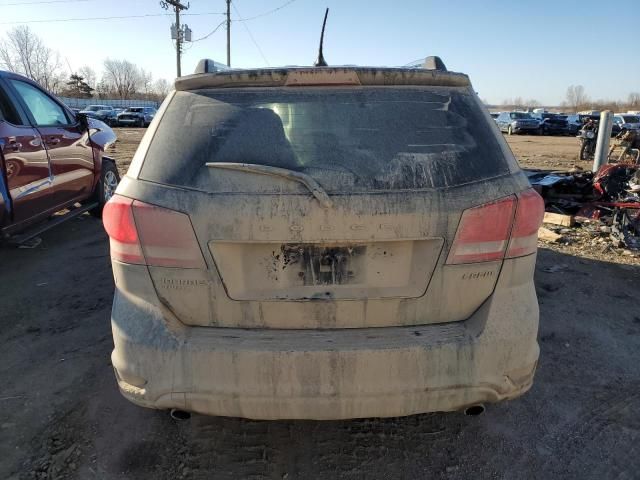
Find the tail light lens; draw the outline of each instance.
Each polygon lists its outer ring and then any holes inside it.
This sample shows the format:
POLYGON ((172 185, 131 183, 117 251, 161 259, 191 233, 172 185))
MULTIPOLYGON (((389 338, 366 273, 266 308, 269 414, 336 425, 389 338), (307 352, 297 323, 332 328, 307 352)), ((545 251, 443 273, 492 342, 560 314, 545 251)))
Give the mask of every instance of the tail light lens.
POLYGON ((535 252, 537 248, 538 229, 542 224, 544 216, 544 201, 540 195, 533 189, 529 189, 518 195, 518 201, 514 223, 510 241, 506 256, 510 258, 518 257, 528 255, 535 252))
POLYGON ((141 264, 145 263, 133 215, 132 206, 133 200, 125 197, 114 195, 104 207, 102 216, 105 229, 110 238, 110 247, 112 259, 127 263, 141 264))
POLYGON ((127 263, 144 264, 151 266, 190 268, 206 268, 203 257, 195 236, 189 217, 185 214, 124 197, 115 195, 106 205, 103 212, 103 222, 110 239, 112 259, 127 263))
POLYGON ((485 262, 501 260, 505 257, 510 258, 528 255, 535 252, 537 247, 537 231, 542 222, 544 211, 544 203, 541 197, 532 188, 518 195, 506 197, 497 201, 471 208, 464 211, 446 264, 459 264, 485 262))
POLYGON ((503 259, 509 238, 516 202, 516 196, 509 196, 494 202, 471 208, 464 211, 451 249, 447 263, 454 264, 485 262, 503 259))

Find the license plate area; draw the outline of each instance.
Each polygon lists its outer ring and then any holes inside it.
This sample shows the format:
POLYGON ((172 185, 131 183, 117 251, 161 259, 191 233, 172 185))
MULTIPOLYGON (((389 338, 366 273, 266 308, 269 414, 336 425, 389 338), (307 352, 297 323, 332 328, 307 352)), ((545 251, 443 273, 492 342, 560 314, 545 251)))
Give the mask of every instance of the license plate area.
POLYGON ((368 243, 256 243, 209 241, 209 249, 229 297, 236 300, 287 300, 354 299, 401 297, 409 298, 422 296, 425 292, 443 246, 442 238, 388 241, 368 243))
POLYGON ((283 258, 286 268, 297 270, 297 274, 304 286, 331 285, 346 285, 352 283, 357 283, 359 277, 362 277, 366 268, 366 253, 367 247, 363 245, 341 246, 320 246, 311 244, 298 244, 288 245, 284 244, 281 248, 283 258))

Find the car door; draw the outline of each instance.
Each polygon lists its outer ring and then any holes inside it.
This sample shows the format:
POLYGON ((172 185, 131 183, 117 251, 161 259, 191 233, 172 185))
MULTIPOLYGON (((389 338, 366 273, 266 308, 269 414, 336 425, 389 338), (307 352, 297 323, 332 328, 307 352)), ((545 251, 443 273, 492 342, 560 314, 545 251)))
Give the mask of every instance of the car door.
POLYGON ((55 198, 58 204, 62 206, 88 198, 93 190, 95 175, 93 151, 88 141, 87 134, 69 111, 48 94, 33 84, 12 78, 11 83, 23 103, 32 123, 40 133, 49 157, 54 183, 55 198))
POLYGON ((1 203, 2 201, 4 213, 0 213, 4 218, 0 228, 23 223, 52 211, 55 205, 53 179, 47 154, 40 133, 30 125, 27 116, 4 81, 0 78, 0 157, 2 180, 4 186, 1 203))

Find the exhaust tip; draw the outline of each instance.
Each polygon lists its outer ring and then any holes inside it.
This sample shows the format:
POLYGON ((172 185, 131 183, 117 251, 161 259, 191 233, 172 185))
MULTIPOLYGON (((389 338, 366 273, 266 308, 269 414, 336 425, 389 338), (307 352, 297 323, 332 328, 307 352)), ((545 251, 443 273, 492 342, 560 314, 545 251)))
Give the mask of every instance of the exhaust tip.
POLYGON ((171 418, 177 421, 185 421, 190 419, 191 417, 191 413, 189 412, 177 409, 171 409, 170 414, 171 418))
POLYGON ((477 404, 468 407, 464 409, 464 414, 468 416, 478 416, 484 413, 485 412, 485 408, 483 404, 477 404))

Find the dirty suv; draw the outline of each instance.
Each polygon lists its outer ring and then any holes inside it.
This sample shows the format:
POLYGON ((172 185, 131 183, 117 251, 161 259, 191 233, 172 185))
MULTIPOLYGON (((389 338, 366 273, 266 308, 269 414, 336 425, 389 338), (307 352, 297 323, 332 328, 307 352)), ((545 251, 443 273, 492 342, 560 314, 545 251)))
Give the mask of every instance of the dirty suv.
POLYGON ((331 67, 204 72, 179 78, 143 139, 128 172, 103 214, 109 236, 116 289, 112 313, 114 345, 112 361, 120 391, 131 401, 144 407, 259 419, 331 419, 409 415, 421 412, 465 410, 479 414, 484 404, 518 397, 531 387, 538 356, 538 305, 533 282, 537 234, 543 212, 542 198, 532 189, 465 74, 449 72, 437 61, 435 69, 331 67))

